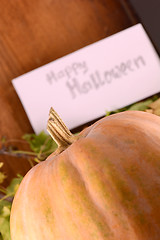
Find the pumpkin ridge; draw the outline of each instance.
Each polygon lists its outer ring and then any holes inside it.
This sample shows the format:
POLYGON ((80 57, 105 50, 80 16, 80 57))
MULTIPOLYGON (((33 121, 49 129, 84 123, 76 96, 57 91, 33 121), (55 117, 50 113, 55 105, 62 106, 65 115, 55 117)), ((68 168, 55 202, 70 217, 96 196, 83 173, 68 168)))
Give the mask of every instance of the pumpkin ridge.
MULTIPOLYGON (((107 223, 105 219, 104 218, 104 214, 101 213, 95 204, 95 203, 89 194, 87 190, 86 184, 80 173, 76 167, 76 165, 75 167, 71 161, 70 160, 71 156, 70 154, 69 156, 67 152, 68 158, 67 156, 68 160, 65 160, 69 163, 70 167, 71 168, 72 168, 76 171, 78 176, 79 176, 80 180, 81 180, 82 186, 86 195, 87 201, 89 201, 90 202, 89 206, 90 206, 89 208, 92 208, 92 212, 96 213, 97 217, 98 216, 100 212, 101 216, 101 217, 103 220, 103 225, 105 221, 105 230, 102 230, 106 232, 107 227, 107 223), (94 211, 93 209, 94 207, 94 211)), ((90 219, 90 223, 92 221, 96 228, 99 229, 99 234, 103 234, 102 235, 100 239, 104 239, 109 240, 112 235, 111 230, 108 229, 107 233, 102 233, 101 226, 97 224, 96 224, 95 220, 97 219, 91 217, 93 213, 91 215, 91 213, 89 209, 85 207, 85 213, 86 211, 90 219), (107 238, 105 236, 106 234, 107 238)), ((70 206, 70 202, 66 199, 65 194, 66 193, 61 184, 61 181, 59 181, 59 186, 62 190, 63 196, 62 194, 62 198, 64 198, 66 203, 66 206, 70 206)), ((78 223, 77 221, 77 226, 79 226, 79 229, 86 229, 86 227, 82 221, 82 223, 78 223)), ((76 213, 75 212, 75 206, 74 208, 72 207, 73 208, 68 210, 70 211, 72 216, 74 216, 74 214, 78 217, 76 213)), ((86 233, 84 236, 84 239, 86 239, 86 233)), ((65 150, 68 152, 69 147, 65 150)), ((80 230, 80 232, 84 232, 82 231, 80 230)), ((91 238, 94 239, 94 238, 95 237, 91 238)), ((72 190, 74 191, 73 188, 72 190)), ((78 191, 77 194, 78 196, 78 191)), ((95 239, 97 239, 96 237, 95 239)), ((88 240, 90 240, 89 238, 88 240)))
MULTIPOLYGON (((136 207, 134 211, 135 216, 132 214, 131 216, 130 214, 128 210, 129 209, 124 208, 124 212, 127 216, 127 217, 130 221, 132 224, 136 219, 138 215, 141 218, 138 220, 143 221, 141 220, 144 214, 146 218, 146 213, 144 212, 143 214, 144 208, 141 214, 140 212, 141 212, 140 204, 138 200, 138 197, 136 197, 136 198, 132 204, 133 208, 136 203, 136 207), (137 211, 136 209, 137 207, 137 211), (131 219, 132 217, 132 221, 131 219)), ((115 192, 116 192, 120 191, 118 190, 119 186, 120 186, 118 182, 122 181, 122 180, 116 178, 120 176, 124 176, 125 171, 122 171, 121 173, 120 169, 118 169, 118 165, 119 163, 117 162, 111 163, 114 164, 116 166, 116 170, 119 170, 115 176, 114 179, 115 179, 116 179, 116 185, 115 192)), ((137 181, 135 184, 135 181, 131 178, 130 177, 130 182, 131 180, 133 184, 134 182, 134 187, 135 191, 133 191, 133 187, 131 188, 132 189, 128 188, 129 185, 126 186, 128 187, 126 188, 130 190, 129 192, 134 196, 134 192, 136 192, 136 188, 138 187, 137 181)), ((145 195, 143 190, 141 190, 142 192, 141 194, 146 201, 148 206, 151 206, 149 202, 148 204, 149 198, 145 199, 145 195)), ((123 179, 124 184, 125 183, 128 182, 128 174, 126 173, 125 179, 123 179), (127 179, 126 181, 126 177, 127 175, 127 179)), ((81 154, 85 155, 85 149, 81 150, 82 153, 81 154)), ((127 200, 126 198, 128 194, 126 193, 123 198, 127 200)), ((124 202, 121 202, 121 207, 125 206, 124 205, 124 202)), ((91 166, 95 168, 95 172, 96 170, 97 172, 96 165, 91 166)), ((153 221, 150 215, 150 222, 154 223, 153 222, 153 221)), ((123 186, 122 191, 126 191, 125 189, 123 186)), ((82 146, 86 146, 87 145, 82 143, 82 146)), ((75 159, 73 159, 72 162, 75 163, 75 159)), ((112 185, 115 184, 115 180, 113 182, 114 183, 110 185, 112 185)), ((93 187, 93 192, 95 192, 95 190, 93 187)), ((88 161, 89 157, 87 157, 87 161, 88 161)), ((129 205, 130 203, 130 199, 128 203, 129 205)), ((156 225, 156 221, 155 223, 152 225, 156 225)), ((80 144, 77 143, 78 147, 80 144)), ((93 158, 91 157, 90 157, 91 160, 93 158)), ((88 150, 87 148, 87 152, 88 154, 88 150)), ((94 152, 94 156, 95 158, 95 154, 94 152)), ((78 165, 76 162, 76 166, 78 165)), ((146 208, 147 210, 147 206, 145 206, 146 208)), ((76 148, 75 153, 77 150, 76 148)), ((83 168, 81 169, 84 169, 84 165, 83 168)), ((105 156, 107 155, 105 154, 104 154, 105 156)), ((82 176, 82 171, 81 174, 82 176)), ((134 230, 134 225, 133 228, 134 230)), ((118 196, 117 198, 119 198, 118 196)), ((69 152, 69 149, 68 150, 69 152)), ((102 152, 102 149, 101 150, 102 152)), ((82 156, 81 157, 82 159, 82 156)))
MULTIPOLYGON (((100 207, 94 202, 99 200, 102 201, 102 199, 99 195, 99 199, 93 200, 95 199, 95 195, 93 198, 92 193, 96 192, 92 184, 92 187, 86 187, 87 190, 88 188, 88 193, 90 193, 90 196, 94 203, 99 209, 100 207), (92 189, 92 192, 89 191, 92 189)), ((113 223, 111 224, 108 223, 109 218, 111 218, 111 214, 110 212, 108 216, 108 214, 105 208, 104 210, 101 205, 101 214, 104 215, 104 216, 106 220, 109 225, 109 228, 113 230, 113 223), (104 211, 105 209, 105 213, 104 211)), ((114 187, 111 188, 110 184, 109 184, 109 188, 112 192, 113 193, 112 197, 113 197, 114 195, 114 199, 112 198, 112 202, 113 201, 117 204, 115 201, 116 201, 116 195, 118 199, 117 191, 115 190, 118 190, 114 187)), ((129 219, 127 215, 126 214, 125 209, 123 209, 123 214, 124 214, 122 218, 125 218, 125 220, 120 218, 120 222, 119 222, 121 225, 126 224, 122 221, 129 221, 129 219)), ((94 168, 95 173, 96 171, 101 177, 102 175, 102 173, 96 167, 94 164, 93 166, 90 167, 94 168)), ((134 230, 131 224, 130 223, 128 227, 125 227, 127 231, 126 233, 126 235, 128 231, 132 229, 132 235, 134 231, 134 230), (129 226, 129 230, 128 228, 129 226)), ((103 175, 104 179, 103 180, 104 183, 111 183, 111 180, 107 178, 105 178, 105 175, 103 175)), ((87 175, 89 174, 85 174, 80 170, 79 170, 84 179, 87 175)), ((115 219, 117 223, 117 218, 119 217, 115 212, 115 219)), ((128 240, 129 239, 128 236, 127 238, 128 234, 125 239, 123 236, 122 240, 128 240)), ((117 235, 113 237, 115 237, 117 236, 119 240, 121 240, 120 236, 118 235, 117 235)), ((72 162, 73 164, 75 163, 75 159, 73 158, 72 162)), ((86 186, 86 183, 88 186, 88 182, 84 180, 86 186)), ((72 158, 71 155, 71 151, 70 154, 70 159, 72 158)), ((67 151, 71 150, 72 149, 67 149, 67 151)), ((119 207, 121 207, 121 204, 119 204, 119 207)), ((82 150, 83 154, 85 154, 84 151, 83 152, 82 150)), ((77 163, 75 165, 77 168, 77 163)), ((110 204, 109 207, 112 207, 110 204)), ((103 191, 104 192, 105 192, 104 188, 103 191)), ((79 144, 78 145, 79 147, 79 144)), ((102 182, 102 179, 101 180, 102 182)))
MULTIPOLYGON (((146 180, 150 180, 149 179, 151 173, 154 174, 155 178, 158 179, 159 177, 159 169, 154 167, 153 168, 153 161, 147 161, 146 156, 141 156, 137 159, 136 163, 139 164, 138 167, 142 173, 142 169, 145 176, 146 180), (145 159, 145 161, 142 161, 140 166, 140 164, 138 162, 139 158, 140 159, 145 159), (147 173, 146 168, 146 166, 149 169, 147 173)), ((125 163, 124 166, 123 164, 123 160, 121 163, 115 162, 119 168, 123 169, 121 176, 125 175, 125 163), (123 167, 122 168, 122 164, 123 166, 123 167)), ((128 151, 126 151, 120 148, 121 152, 123 151, 124 159, 127 159, 128 151)), ((148 144, 148 149, 151 144, 152 142, 151 138, 149 141, 146 135, 146 137, 147 140, 145 144, 148 144)), ((147 197, 148 196, 149 198, 148 191, 148 190, 144 192, 144 188, 143 191, 143 195, 147 197)), ((156 152, 159 150, 157 149, 153 150, 153 147, 150 148, 154 151, 151 154, 150 152, 150 157, 153 156, 154 152, 156 152)), ((142 153, 138 152, 138 155, 142 155, 143 151, 143 149, 139 148, 141 149, 137 149, 137 151, 142 151, 142 153)), ((151 203, 153 204, 152 200, 148 198, 148 200, 151 205, 151 203)), ((141 182, 137 182, 136 184, 138 188, 138 186, 140 183, 141 182)), ((136 153, 135 146, 134 148, 134 154, 136 153)), ((159 204, 157 200, 157 207, 158 205, 159 204)), ((154 165, 155 167, 155 159, 154 161, 154 165)), ((122 145, 124 146, 124 142, 122 145)), ((159 192, 160 194, 160 190, 159 188, 159 192)), ((127 176, 131 177, 130 175, 127 176)), ((125 181, 128 182, 129 180, 125 181)), ((158 141, 157 144, 158 146, 158 141)), ((134 181, 136 180, 135 178, 134 181)), ((115 137, 114 139, 116 139, 115 137)), ((160 161, 160 157, 159 159, 160 161)), ((158 164, 158 160, 157 163, 158 164)), ((160 162, 159 160, 159 164, 160 162)), ((156 181, 158 181, 157 179, 156 181)), ((133 153, 132 154, 133 156, 133 153)), ((118 157, 118 154, 117 155, 118 157)), ((156 201, 156 198, 155 199, 156 201)))

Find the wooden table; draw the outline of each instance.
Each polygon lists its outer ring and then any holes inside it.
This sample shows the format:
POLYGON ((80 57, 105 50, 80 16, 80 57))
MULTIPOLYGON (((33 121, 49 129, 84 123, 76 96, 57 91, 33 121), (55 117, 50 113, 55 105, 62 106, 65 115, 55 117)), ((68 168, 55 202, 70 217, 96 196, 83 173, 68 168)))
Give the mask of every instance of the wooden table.
MULTIPOLYGON (((0 106, 1 110, 0 121, 0 137, 6 136, 9 139, 20 139, 23 134, 34 132, 26 115, 19 99, 12 85, 11 80, 16 77, 43 65, 85 46, 122 30, 136 23, 135 17, 130 10, 130 8, 125 0, 48 0, 34 0, 30 1, 24 0, 17 0, 11 1, 1 0, 0 3, 0 106)), ((9 183, 10 179, 17 173, 25 174, 29 168, 29 163, 24 159, 10 156, 0 155, 0 161, 4 162, 3 169, 8 176, 5 185, 9 183)))

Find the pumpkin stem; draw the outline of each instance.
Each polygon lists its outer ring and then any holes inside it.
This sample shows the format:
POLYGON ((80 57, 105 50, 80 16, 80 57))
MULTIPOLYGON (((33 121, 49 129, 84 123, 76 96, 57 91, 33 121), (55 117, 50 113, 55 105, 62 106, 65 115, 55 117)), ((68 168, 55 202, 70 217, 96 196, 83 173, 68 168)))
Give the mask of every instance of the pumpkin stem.
POLYGON ((49 118, 47 126, 47 130, 56 143, 57 143, 59 151, 60 152, 62 151, 74 142, 76 138, 69 130, 62 120, 53 108, 51 107, 49 114, 49 118))

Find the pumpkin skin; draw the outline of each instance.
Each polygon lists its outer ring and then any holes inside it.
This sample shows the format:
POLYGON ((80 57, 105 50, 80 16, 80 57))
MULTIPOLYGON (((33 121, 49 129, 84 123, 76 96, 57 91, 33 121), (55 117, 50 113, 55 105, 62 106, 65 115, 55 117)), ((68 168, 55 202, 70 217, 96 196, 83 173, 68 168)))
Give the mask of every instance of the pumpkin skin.
POLYGON ((13 202, 11 213, 11 236, 12 240, 119 240, 160 240, 160 118, 152 114, 138 111, 128 111, 126 112, 118 113, 102 119, 82 131, 79 135, 77 140, 65 150, 59 154, 54 153, 48 157, 46 161, 42 162, 31 169, 24 178, 17 192, 13 202))

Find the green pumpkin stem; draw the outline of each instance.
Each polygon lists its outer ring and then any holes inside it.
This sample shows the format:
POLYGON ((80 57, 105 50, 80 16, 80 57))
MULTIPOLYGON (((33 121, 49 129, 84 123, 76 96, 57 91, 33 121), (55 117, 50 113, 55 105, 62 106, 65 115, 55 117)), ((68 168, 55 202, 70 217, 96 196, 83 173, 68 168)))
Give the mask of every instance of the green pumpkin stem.
POLYGON ((69 130, 62 120, 53 108, 51 107, 49 114, 49 118, 47 126, 47 130, 51 136, 57 144, 58 145, 58 149, 63 149, 63 150, 73 143, 75 141, 75 137, 69 130))

